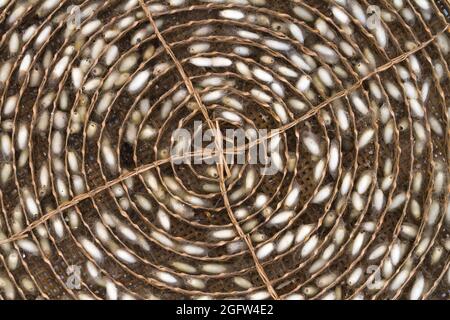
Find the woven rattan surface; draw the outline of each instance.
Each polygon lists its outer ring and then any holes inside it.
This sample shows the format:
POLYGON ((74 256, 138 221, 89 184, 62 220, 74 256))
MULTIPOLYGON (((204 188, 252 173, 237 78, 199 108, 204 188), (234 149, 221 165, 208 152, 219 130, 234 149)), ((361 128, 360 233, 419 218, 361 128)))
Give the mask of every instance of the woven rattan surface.
POLYGON ((0 0, 0 299, 445 299, 450 297, 450 212, 448 199, 449 145, 449 1, 424 0, 305 0, 222 0, 112 1, 0 0), (214 139, 215 163, 178 163, 181 158, 171 152, 178 145, 172 134, 178 129, 186 129, 195 136, 194 123, 225 135, 226 129, 268 130, 269 134, 230 150, 214 139), (236 155, 262 145, 269 149, 276 169, 274 174, 263 174, 266 164, 253 163, 246 155, 244 163, 229 163, 227 155, 236 155))

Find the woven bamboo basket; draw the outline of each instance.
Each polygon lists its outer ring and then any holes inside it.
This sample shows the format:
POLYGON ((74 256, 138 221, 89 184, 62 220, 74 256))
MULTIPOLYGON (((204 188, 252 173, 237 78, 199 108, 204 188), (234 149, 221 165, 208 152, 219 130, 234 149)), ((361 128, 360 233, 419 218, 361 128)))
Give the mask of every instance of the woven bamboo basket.
MULTIPOLYGON (((282 0, 135 0, 113 1, 0 0, 0 299, 450 299, 450 212, 448 203, 450 63, 449 2, 426 0, 282 0), (175 131, 183 128, 194 135, 194 123, 223 134, 227 129, 266 130, 271 133, 237 148, 216 148, 214 163, 177 163, 175 131), (250 162, 249 149, 266 145, 276 172, 264 175, 267 163, 250 162), (230 163, 224 158, 244 154, 244 163, 230 163)), ((189 147, 192 141, 180 141, 189 147)))

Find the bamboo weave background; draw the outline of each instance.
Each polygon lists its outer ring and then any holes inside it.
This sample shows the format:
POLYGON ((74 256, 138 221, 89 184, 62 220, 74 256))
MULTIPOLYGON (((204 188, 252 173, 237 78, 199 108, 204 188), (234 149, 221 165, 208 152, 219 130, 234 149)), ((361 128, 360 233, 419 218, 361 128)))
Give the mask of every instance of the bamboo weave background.
POLYGON ((416 291, 421 299, 448 299, 450 284, 448 185, 448 104, 449 94, 448 67, 450 44, 448 37, 448 2, 404 0, 400 11, 392 1, 357 1, 367 19, 369 5, 380 7, 388 42, 383 48, 373 32, 352 14, 352 1, 246 1, 156 1, 0 1, 0 77, 0 100, 1 112, 0 199, 0 299, 76 299, 80 298, 195 299, 205 298, 342 299, 407 299, 416 291), (232 110, 226 97, 236 98, 244 107, 240 113, 246 127, 274 129, 282 136, 284 168, 274 176, 258 176, 258 182, 239 199, 233 197, 244 185, 254 165, 208 167, 204 165, 174 165, 166 155, 171 145, 170 134, 178 127, 191 128, 194 120, 202 120, 207 128, 237 127, 221 117, 222 110, 232 110), (278 226, 271 219, 284 210, 286 198, 297 185, 301 194, 288 221, 278 226), (362 194, 364 209, 355 209, 354 190, 360 177, 369 171, 374 175, 368 191, 362 194), (198 67, 189 62, 192 56, 224 57, 233 63, 225 67, 198 67), (302 138, 309 131, 321 140, 321 155, 310 155, 302 138), (238 60, 252 70, 260 67, 276 79, 269 84, 237 67, 238 60), (152 74, 144 89, 134 93, 126 88, 145 69, 152 74), (328 171, 332 144, 339 145, 339 166, 334 174, 328 171), (408 93, 412 86, 422 103, 424 115, 415 115, 408 93), (309 91, 301 92, 295 84, 303 73, 313 79, 309 91), (80 29, 69 29, 74 4, 82 13, 80 29), (52 72, 64 56, 70 57, 63 74, 56 81, 52 72), (107 143, 115 155, 115 168, 108 167, 102 147, 107 143), (340 24, 331 11, 333 6, 347 12, 349 24, 340 24), (334 80, 332 87, 323 84, 318 76, 319 70, 327 70, 334 80), (372 209, 374 198, 381 189, 385 199, 381 211, 372 209), (304 33, 304 43, 295 38, 288 28, 294 22, 304 33), (293 58, 294 54, 304 54, 306 63, 315 67, 304 71, 293 58), (317 43, 332 49, 336 59, 317 54, 317 43), (82 84, 77 89, 72 76, 76 68, 84 69, 82 84), (278 101, 290 119, 283 122, 272 106, 278 101), (270 96, 270 101, 260 101, 251 93, 256 87, 270 96), (372 127, 373 137, 366 147, 357 148, 362 138, 372 127), (130 70, 122 70, 121 63, 128 57, 138 60, 130 70), (105 57, 112 46, 118 49, 118 56, 108 64, 105 57), (257 196, 263 194, 270 198, 260 209, 254 206, 257 196), (208 103, 205 95, 220 90, 224 94, 217 100, 208 103), (228 9, 245 14, 241 19, 230 19, 225 16, 228 9), (166 177, 173 177, 183 191, 174 193, 166 177), (369 112, 358 112, 354 98, 357 94, 369 112), (347 173, 353 190, 344 194, 341 189, 347 173), (73 288, 73 267, 80 267, 80 282, 73 288), (320 203, 314 200, 330 185, 330 196, 320 203), (156 178, 161 189, 153 190, 149 184, 149 172, 156 178), (22 127, 28 128, 25 147, 18 142, 22 127), (288 49, 270 47, 268 39, 288 44, 288 49), (170 227, 158 220, 158 210, 165 210, 170 227), (192 52, 192 45, 209 43, 205 52, 192 52), (393 142, 385 143, 386 126, 392 126, 393 142), (40 183, 44 167, 48 169, 50 185, 40 183), (390 82, 402 93, 397 100, 389 91, 390 82), (247 57, 236 52, 239 45, 252 50, 247 57), (145 139, 142 132, 152 127, 157 136, 145 139), (91 34, 85 34, 88 23, 100 22, 91 34), (231 235, 218 240, 213 232, 224 230, 231 235), (101 113, 97 110, 108 94, 112 96, 101 113), (339 112, 343 111, 350 124, 345 130, 339 112), (293 108, 291 98, 305 103, 303 108, 293 108), (296 74, 288 77, 279 67, 287 67, 296 74), (62 152, 55 152, 58 138, 63 140, 62 152), (167 101, 173 101, 168 114, 162 117, 167 101), (418 172, 424 177, 421 185, 415 188, 418 172), (203 186, 212 184, 217 190, 208 193, 203 186), (236 214, 244 208, 250 213, 243 218, 236 214), (353 49, 350 57, 344 48, 343 42, 353 49), (326 168, 314 175, 322 160, 326 168), (179 100, 175 98, 183 89, 188 93, 179 100), (419 128, 423 129, 427 139, 420 140, 419 128), (78 169, 68 166, 75 156, 78 169), (328 26, 325 33, 318 26, 318 21, 328 26), (274 89, 273 82, 284 88, 282 93, 274 89), (74 185, 81 180, 81 193, 74 185), (192 196, 203 200, 192 204, 192 196), (243 38, 242 30, 253 32, 243 38), (260 258, 266 248, 271 253, 260 258), (39 214, 31 212, 34 203, 39 214), (19 49, 13 48, 17 36, 19 49))

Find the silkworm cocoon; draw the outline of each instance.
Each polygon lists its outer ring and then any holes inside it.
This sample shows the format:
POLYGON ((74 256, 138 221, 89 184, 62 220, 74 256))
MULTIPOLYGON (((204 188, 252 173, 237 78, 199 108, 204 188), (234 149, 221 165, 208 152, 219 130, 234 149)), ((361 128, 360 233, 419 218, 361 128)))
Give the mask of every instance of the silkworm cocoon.
POLYGON ((59 60, 55 66, 52 73, 52 77, 56 80, 60 79, 61 77, 64 73, 65 72, 69 62, 69 56, 65 56, 59 60))
POLYGON ((227 271, 227 267, 224 265, 220 264, 208 263, 210 264, 205 264, 202 266, 202 270, 208 273, 214 274, 218 274, 223 273, 227 271))
POLYGON ((221 113, 222 117, 227 120, 231 122, 238 123, 242 123, 242 118, 240 116, 233 112, 229 111, 225 111, 221 113))
POLYGON ((261 193, 257 195, 255 201, 255 207, 258 209, 262 208, 267 203, 269 199, 267 195, 261 193))
POLYGON ((346 13, 341 9, 335 6, 334 5, 331 9, 334 17, 340 24, 345 25, 349 24, 350 20, 350 19, 346 13))
POLYGON ((424 110, 421 104, 415 99, 410 99, 409 102, 411 107, 412 115, 417 118, 423 118, 424 116, 424 110))
POLYGON ((344 176, 344 178, 343 178, 340 190, 341 195, 344 196, 350 191, 352 181, 352 177, 350 172, 347 172, 344 176))
POLYGON ((406 223, 402 225, 400 229, 401 234, 406 238, 412 239, 416 237, 418 230, 416 226, 412 224, 408 223, 406 223))
POLYGON ((136 65, 138 61, 138 56, 134 54, 129 54, 131 55, 126 56, 122 61, 119 68, 119 71, 123 73, 124 72, 130 72, 136 65))
POLYGON ((26 4, 28 3, 21 3, 20 5, 16 5, 14 10, 8 15, 7 23, 11 25, 12 24, 22 16, 25 12, 28 5, 26 4))
POLYGON ((0 85, 3 85, 6 81, 8 78, 10 71, 12 67, 11 61, 9 61, 2 63, 2 65, 0 67, 0 85))
POLYGON ((234 98, 229 96, 224 96, 222 99, 222 101, 224 104, 225 105, 233 108, 237 110, 242 111, 244 108, 241 102, 234 98))
POLYGON ((392 211, 400 207, 406 200, 406 193, 402 192, 394 197, 392 201, 390 206, 389 207, 389 211, 392 211))
POLYGON ((280 119, 283 124, 285 124, 288 122, 289 118, 284 107, 279 103, 274 103, 273 106, 275 112, 280 119))
POLYGON ((98 221, 97 221, 95 225, 95 230, 96 234, 100 240, 104 243, 108 243, 110 241, 110 237, 109 232, 102 222, 98 221))
POLYGON ((292 54, 290 57, 291 62, 296 66, 302 70, 306 72, 311 72, 313 69, 305 60, 303 57, 297 54, 292 54))
POLYGON ((303 142, 305 145, 305 146, 310 153, 315 156, 320 156, 321 154, 321 149, 320 145, 319 140, 315 134, 311 133, 305 133, 303 136, 303 142))
POLYGON ((255 68, 253 71, 254 76, 262 81, 269 83, 274 81, 274 79, 272 75, 268 72, 259 68, 255 68))
POLYGON ((285 95, 284 87, 278 82, 274 82, 271 84, 271 88, 274 92, 276 94, 281 97, 284 97, 285 95))
POLYGON ((427 138, 427 134, 425 129, 422 124, 416 121, 413 124, 414 131, 416 138, 420 141, 425 141, 427 138))
POLYGON ((77 68, 72 68, 71 76, 72 82, 74 86, 76 89, 80 89, 83 80, 83 76, 84 76, 82 71, 80 68, 76 67, 77 68))
POLYGON ((132 16, 128 16, 121 19, 117 22, 117 25, 118 29, 122 30, 125 29, 131 25, 135 20, 136 19, 132 16))
POLYGON ((13 169, 11 164, 9 163, 4 163, 1 168, 0 175, 0 181, 2 185, 6 184, 6 183, 11 177, 13 169))
POLYGON ((361 149, 365 147, 371 142, 373 138, 375 133, 374 129, 366 129, 361 135, 359 138, 358 144, 358 148, 361 149))
POLYGON ((74 191, 75 194, 78 195, 83 193, 84 191, 85 193, 85 185, 84 181, 82 177, 78 175, 73 175, 72 178, 72 183, 74 191))
POLYGON ((354 94, 351 99, 354 107, 355 107, 357 111, 363 115, 367 115, 369 112, 369 110, 366 104, 360 96, 356 94, 354 94))
POLYGON ((235 54, 246 57, 251 55, 252 51, 247 47, 243 46, 238 46, 234 48, 233 51, 235 54))
POLYGON ((296 39, 301 43, 303 44, 304 42, 304 35, 302 31, 298 25, 292 23, 289 25, 289 29, 291 33, 294 37, 296 39))
POLYGON ((378 246, 373 250, 372 250, 368 257, 368 260, 372 261, 376 261, 382 257, 386 251, 387 250, 387 246, 384 244, 378 246))
POLYGON ((403 286, 407 279, 410 273, 409 269, 405 268, 403 270, 398 273, 391 283, 390 288, 390 290, 394 291, 398 290, 401 286, 403 286))
POLYGON ((212 91, 204 95, 203 94, 202 101, 205 102, 211 102, 216 101, 221 99, 225 96, 225 92, 222 90, 214 90, 216 91, 212 91))
POLYGON ((393 120, 390 120, 383 130, 383 138, 386 144, 390 144, 392 143, 395 129, 393 120))
POLYGON ((83 247, 87 252, 90 255, 96 260, 100 262, 101 261, 103 260, 103 255, 100 250, 94 243, 89 240, 85 238, 81 238, 83 239, 80 239, 80 242, 83 247))
POLYGON ((188 47, 188 49, 189 53, 194 54, 196 54, 208 51, 210 47, 209 43, 195 43, 188 47))
POLYGON ((272 49, 278 51, 286 51, 290 50, 291 46, 287 43, 273 39, 267 39, 264 41, 265 45, 266 45, 272 49))
POLYGON ((331 74, 326 68, 322 67, 320 67, 317 72, 318 75, 321 82, 326 86, 330 88, 333 88, 335 84, 331 74))
POLYGON ((274 251, 275 247, 273 243, 268 243, 259 248, 256 254, 259 260, 263 260, 265 259, 274 251))
POLYGON ((47 41, 50 37, 50 34, 52 30, 52 27, 50 26, 45 26, 40 32, 36 38, 34 45, 36 49, 37 48, 41 47, 43 43, 47 41))
POLYGON ((429 119, 429 123, 432 131, 436 134, 441 137, 444 135, 444 131, 441 125, 441 124, 438 119, 433 116, 430 116, 429 119))
POLYGON ((329 185, 322 187, 312 200, 312 203, 316 204, 320 204, 326 201, 331 195, 333 187, 330 183, 329 185))
POLYGON ((233 229, 223 229, 222 230, 218 230, 211 233, 211 237, 212 237, 219 240, 226 240, 233 239, 236 235, 233 229))
POLYGON ((54 127, 59 130, 62 130, 66 128, 67 122, 67 117, 66 113, 58 110, 58 111, 55 112, 54 119, 54 127))
POLYGON ((363 274, 363 270, 360 266, 359 268, 356 268, 349 276, 347 280, 347 284, 351 286, 355 286, 360 281, 361 277, 363 274))
POLYGON ((154 76, 157 76, 163 73, 171 67, 171 64, 167 62, 163 62, 154 66, 153 73, 154 76))
POLYGON ((17 133, 17 138, 16 143, 19 150, 23 150, 27 148, 28 140, 28 129, 26 125, 25 124, 21 124, 23 125, 20 125, 17 133))
POLYGON ((295 207, 297 204, 299 199, 300 193, 300 186, 299 184, 295 184, 293 188, 291 189, 287 195, 284 203, 286 207, 291 208, 295 207))
POLYGON ((237 34, 241 37, 247 39, 253 40, 257 40, 261 37, 258 34, 250 31, 241 29, 242 30, 238 30, 237 34))
POLYGON ((314 171, 314 177, 315 181, 319 181, 322 177, 325 170, 325 161, 326 160, 322 159, 316 164, 314 171))
POLYGON ((425 280, 423 275, 421 274, 423 273, 419 273, 417 276, 415 281, 411 289, 409 297, 410 297, 410 300, 419 300, 422 295, 424 291, 425 287, 425 280))
POLYGON ((31 218, 34 218, 38 216, 39 214, 39 209, 36 201, 34 197, 28 188, 25 188, 23 191, 23 198, 25 203, 25 207, 27 212, 31 218))
MULTIPOLYGON (((174 243, 168 238, 164 235, 156 231, 154 231, 151 233, 151 237, 161 244, 170 248, 172 248, 174 247, 174 243)), ((189 253, 188 251, 183 248, 183 251, 189 253)))
POLYGON ((278 242, 276 247, 276 251, 279 253, 286 251, 293 243, 295 236, 293 232, 288 231, 282 236, 278 242))
POLYGON ((153 207, 151 203, 145 196, 141 195, 136 195, 136 201, 140 209, 141 209, 148 212, 151 211, 152 207, 153 207))
POLYGON ((175 285, 178 283, 178 279, 174 276, 171 274, 167 272, 160 271, 156 273, 156 276, 162 281, 166 283, 171 285, 175 285))
POLYGON ((365 204, 365 200, 363 198, 359 193, 355 192, 353 192, 352 195, 352 201, 353 207, 356 211, 361 212, 364 208, 365 204))
POLYGON ((136 259, 131 253, 124 249, 117 249, 114 253, 120 260, 128 264, 132 264, 136 263, 136 259))
POLYGON ((315 23, 315 27, 320 33, 322 35, 330 40, 334 40, 336 36, 329 26, 323 19, 319 18, 318 18, 315 23))
POLYGON ((410 211, 413 217, 417 220, 419 220, 422 214, 421 207, 419 203, 418 203, 416 199, 412 199, 411 202, 410 207, 410 211))
POLYGON ((112 281, 108 280, 106 283, 106 298, 109 300, 117 300, 118 298, 118 291, 117 287, 112 281))
POLYGON ((420 77, 421 75, 421 64, 418 59, 415 55, 411 55, 408 60, 411 68, 413 72, 414 72, 417 77, 420 77))
POLYGON ((320 277, 316 280, 316 283, 319 288, 324 288, 331 284, 336 278, 337 277, 336 274, 332 273, 328 273, 320 277))
POLYGON ((298 73, 290 68, 289 68, 285 66, 279 66, 278 68, 278 72, 287 77, 293 78, 297 78, 298 77, 298 73))
POLYGON ((435 200, 433 200, 430 206, 429 211, 427 224, 430 226, 432 226, 437 222, 440 212, 440 204, 435 200))
POLYGON ((258 89, 254 88, 255 89, 251 89, 251 93, 254 97, 262 102, 267 103, 273 102, 272 101, 272 97, 269 96, 269 95, 262 91, 258 89))
POLYGON ((265 300, 269 298, 270 296, 270 295, 267 291, 263 290, 265 291, 258 291, 248 296, 248 299, 251 300, 265 300))
POLYGON ((332 176, 334 176, 336 173, 337 169, 339 165, 340 159, 340 154, 338 142, 334 141, 331 144, 330 149, 329 156, 330 154, 329 165, 329 171, 332 176))
POLYGON ((244 18, 245 17, 244 13, 238 10, 230 9, 225 9, 227 10, 223 10, 220 12, 220 16, 226 19, 236 20, 240 20, 244 18))
POLYGON ((52 149, 52 153, 55 155, 60 155, 62 152, 64 146, 62 133, 58 131, 55 131, 52 137, 52 141, 51 143, 52 149))
POLYGON ((232 65, 232 61, 230 59, 223 57, 215 57, 211 58, 211 66, 216 68, 221 67, 228 67, 232 65))
POLYGON ((210 58, 200 57, 194 57, 196 58, 192 58, 188 61, 192 64, 198 67, 211 67, 212 65, 212 61, 210 58))
POLYGON ((388 40, 388 35, 384 27, 380 25, 374 30, 376 40, 380 46, 380 47, 384 48, 387 46, 388 40))
POLYGON ((395 100, 400 101, 402 100, 402 94, 396 85, 394 85, 391 81, 387 81, 385 84, 385 87, 389 96, 395 100))
POLYGON ((385 197, 383 192, 381 189, 377 189, 374 193, 373 202, 373 207, 375 211, 376 212, 380 212, 384 206, 385 202, 385 197))
POLYGON ((311 78, 308 76, 305 75, 301 76, 297 83, 296 87, 300 92, 304 92, 309 90, 311 82, 311 78))
POLYGON ((105 63, 109 66, 113 64, 117 59, 119 55, 119 50, 117 46, 116 45, 112 45, 107 51, 104 58, 105 63))
POLYGON ((269 220, 268 225, 273 226, 282 226, 288 223, 290 219, 294 216, 295 212, 286 210, 288 211, 283 211, 275 215, 269 220))
POLYGON ((7 98, 4 104, 3 109, 3 115, 8 117, 12 115, 16 108, 16 106, 18 99, 17 95, 15 95, 7 98))
POLYGON ((116 156, 113 150, 109 144, 109 143, 105 141, 102 143, 102 147, 101 149, 104 161, 109 168, 110 170, 115 171, 117 168, 117 163, 116 156))
POLYGON ((157 218, 159 223, 163 228, 164 230, 169 231, 171 227, 171 224, 170 219, 166 212, 164 212, 161 208, 159 211, 158 209, 157 218))
POLYGON ((383 191, 387 191, 392 185, 392 184, 394 181, 394 175, 391 174, 383 178, 381 182, 381 188, 383 191))
POLYGON ((54 217, 56 218, 52 218, 51 221, 52 227, 57 237, 61 239, 62 238, 64 237, 64 233, 65 231, 64 226, 60 218, 58 217, 54 217))
POLYGON ((314 235, 306 242, 301 251, 301 256, 304 257, 308 256, 314 251, 316 247, 319 242, 318 236, 316 235, 314 235))
POLYGON ((352 244, 351 253, 352 256, 357 256, 361 250, 365 240, 365 234, 364 232, 360 232, 355 238, 352 244))
POLYGON ((93 20, 84 25, 85 26, 81 29, 81 33, 85 36, 89 36, 93 33, 98 30, 98 29, 102 24, 103 23, 99 20, 93 20))
POLYGON ((20 248, 26 252, 33 255, 37 255, 39 252, 39 250, 35 243, 33 241, 26 239, 22 240, 19 240, 17 243, 20 248))
POLYGON ((67 199, 69 195, 67 186, 65 181, 61 178, 57 178, 56 181, 56 190, 62 200, 66 200, 67 199))
POLYGON ((186 89, 182 88, 175 92, 172 98, 172 101, 174 105, 178 104, 185 99, 188 93, 186 89))
POLYGON ((200 86, 205 87, 203 88, 211 87, 220 86, 225 84, 225 79, 221 77, 208 77, 200 82, 200 86))
POLYGON ((327 62, 333 64, 337 63, 339 60, 338 56, 335 51, 331 48, 325 45, 321 44, 317 44, 313 46, 313 49, 327 62))
POLYGON ((372 182, 373 176, 372 172, 370 171, 363 173, 360 177, 356 185, 356 189, 358 192, 358 193, 362 195, 366 193, 368 190, 372 182))
POLYGON ((435 178, 434 188, 433 189, 434 193, 439 194, 444 190, 444 186, 446 181, 446 174, 442 171, 437 171, 435 178))

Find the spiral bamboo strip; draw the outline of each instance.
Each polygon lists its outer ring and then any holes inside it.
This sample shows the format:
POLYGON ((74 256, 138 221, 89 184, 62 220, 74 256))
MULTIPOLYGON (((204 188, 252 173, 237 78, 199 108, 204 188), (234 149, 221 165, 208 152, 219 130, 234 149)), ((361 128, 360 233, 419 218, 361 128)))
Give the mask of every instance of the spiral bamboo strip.
POLYGON ((448 299, 450 286, 450 214, 448 198, 449 146, 449 2, 425 0, 347 0, 307 1, 245 0, 74 1, 0 0, 0 299, 448 299), (171 155, 177 144, 172 133, 181 128, 194 133, 195 122, 224 135, 227 129, 268 130, 269 134, 238 148, 223 148, 221 141, 214 138, 217 164, 176 163, 199 154, 171 155), (267 146, 276 162, 276 174, 263 175, 264 164, 226 162, 228 155, 247 154, 253 146, 267 146))

